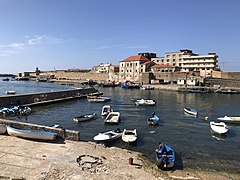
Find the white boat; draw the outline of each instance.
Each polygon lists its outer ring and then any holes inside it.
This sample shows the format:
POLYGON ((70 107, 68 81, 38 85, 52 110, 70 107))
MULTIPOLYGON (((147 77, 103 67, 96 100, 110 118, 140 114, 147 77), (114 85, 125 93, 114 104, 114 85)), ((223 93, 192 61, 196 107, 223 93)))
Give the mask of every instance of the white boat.
POLYGON ((122 131, 121 133, 120 129, 116 129, 118 130, 113 130, 102 133, 100 133, 92 138, 97 142, 107 142, 120 138, 122 135, 122 131))
POLYGON ((139 99, 141 100, 136 100, 135 103, 137 106, 146 105, 150 105, 151 106, 156 105, 156 101, 155 100, 147 99, 139 99))
POLYGON ((73 121, 78 123, 81 122, 91 120, 96 118, 97 116, 97 114, 95 113, 91 114, 87 114, 79 116, 73 118, 73 121))
POLYGON ((104 105, 102 108, 101 116, 102 114, 102 116, 106 116, 111 112, 113 112, 113 108, 109 105, 104 105))
POLYGON ((154 112, 152 116, 153 117, 148 118, 147 120, 147 124, 150 125, 157 125, 160 119, 157 115, 156 116, 154 112))
POLYGON ((235 123, 240 123, 240 117, 234 116, 236 117, 231 116, 233 117, 227 116, 222 117, 216 118, 219 120, 224 122, 235 123))
POLYGON ((228 131, 228 126, 223 122, 215 122, 211 121, 210 123, 210 127, 213 132, 220 134, 226 134, 228 131))
POLYGON ((140 87, 140 89, 145 90, 153 90, 155 88, 153 86, 147 85, 149 86, 144 86, 140 87))
POLYGON ((18 128, 14 128, 9 126, 5 126, 7 127, 7 131, 10 136, 14 136, 24 138, 30 139, 43 140, 52 140, 56 139, 57 133, 53 132, 49 132, 37 130, 33 130, 18 128))
POLYGON ((17 93, 14 91, 6 91, 5 93, 8 95, 15 95, 17 93))
POLYGON ((88 102, 104 102, 112 100, 110 99, 112 98, 101 96, 87 96, 88 102))
POLYGON ((110 124, 118 124, 120 120, 120 112, 110 112, 105 119, 104 122, 110 124))
POLYGON ((132 130, 128 130, 124 129, 122 136, 122 140, 125 142, 129 143, 133 143, 137 141, 137 130, 136 129, 132 130))
POLYGON ((7 130, 6 125, 4 124, 0 124, 0 134, 4 134, 7 130))
POLYGON ((198 111, 196 109, 190 108, 184 108, 184 112, 187 114, 197 116, 198 115, 198 111))

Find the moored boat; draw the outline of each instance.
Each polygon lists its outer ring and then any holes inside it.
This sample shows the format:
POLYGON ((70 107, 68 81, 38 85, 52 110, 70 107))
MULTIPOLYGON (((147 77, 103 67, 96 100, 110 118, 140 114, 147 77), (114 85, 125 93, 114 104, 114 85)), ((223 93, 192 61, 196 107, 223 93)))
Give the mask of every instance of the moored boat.
POLYGON ((73 121, 78 123, 81 122, 88 121, 96 118, 97 116, 97 114, 95 113, 91 114, 87 114, 79 116, 73 118, 73 121))
POLYGON ((190 108, 184 108, 184 112, 189 115, 198 116, 198 111, 196 109, 190 108))
POLYGON ((120 112, 110 112, 105 119, 104 122, 108 124, 118 124, 120 121, 120 112))
POLYGON ((153 116, 147 119, 147 124, 150 125, 157 125, 160 119, 157 115, 156 116, 154 112, 152 115, 153 116))
POLYGON ((121 133, 120 129, 116 129, 118 130, 111 130, 106 132, 100 133, 92 138, 97 142, 107 142, 112 141, 121 137, 122 135, 122 131, 121 133))
POLYGON ((226 134, 228 131, 228 126, 223 122, 216 122, 210 121, 210 126, 211 130, 215 133, 222 134, 226 134))
POLYGON ((106 116, 111 112, 113 112, 113 108, 109 105, 104 105, 102 108, 101 114, 102 116, 106 116))
POLYGON ((87 96, 88 101, 91 102, 104 102, 112 100, 110 99, 112 98, 101 96, 87 96))
POLYGON ((144 106, 144 105, 148 106, 152 106, 156 105, 156 101, 151 99, 139 99, 141 100, 136 100, 135 103, 137 106, 144 106))
POLYGON ((157 165, 160 169, 165 168, 172 168, 174 166, 175 160, 175 154, 172 148, 166 145, 167 144, 160 143, 158 149, 155 150, 156 154, 156 160, 157 165))
POLYGON ((217 118, 219 120, 228 123, 226 122, 233 123, 240 123, 240 117, 236 116, 235 117, 233 116, 226 116, 217 118))
POLYGON ((17 93, 14 91, 6 91, 5 93, 8 95, 15 95, 17 93))
POLYGON ((5 126, 7 127, 7 131, 10 136, 14 136, 24 138, 30 139, 43 140, 52 140, 56 139, 57 133, 53 132, 49 132, 37 130, 33 130, 18 128, 11 127, 9 126, 5 126))
POLYGON ((122 140, 127 143, 133 143, 137 141, 137 130, 136 129, 132 130, 130 130, 124 129, 122 135, 122 140))

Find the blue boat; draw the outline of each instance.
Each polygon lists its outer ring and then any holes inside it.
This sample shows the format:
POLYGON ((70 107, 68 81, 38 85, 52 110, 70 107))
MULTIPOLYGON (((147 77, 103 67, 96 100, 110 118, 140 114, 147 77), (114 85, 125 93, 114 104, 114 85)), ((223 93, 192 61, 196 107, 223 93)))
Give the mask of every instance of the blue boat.
POLYGON ((166 145, 167 144, 160 143, 159 146, 159 148, 155 150, 156 154, 156 160, 157 166, 161 169, 168 168, 172 168, 174 166, 175 160, 175 154, 172 148, 166 145))

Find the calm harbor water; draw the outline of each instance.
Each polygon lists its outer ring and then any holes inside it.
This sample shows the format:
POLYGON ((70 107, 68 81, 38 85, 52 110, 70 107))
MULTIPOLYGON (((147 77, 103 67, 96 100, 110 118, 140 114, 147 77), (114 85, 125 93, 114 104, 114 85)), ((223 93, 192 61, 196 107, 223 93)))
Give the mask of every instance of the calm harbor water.
MULTIPOLYGON (((219 163, 214 160, 220 160, 224 162, 234 161, 239 167, 240 161, 240 126, 229 124, 229 131, 226 136, 221 137, 215 136, 210 132, 209 121, 218 119, 217 117, 226 115, 233 116, 240 116, 240 95, 212 94, 183 93, 157 90, 148 91, 136 89, 126 90, 119 87, 115 88, 104 88, 96 87, 106 96, 111 97, 112 101, 105 103, 90 103, 85 99, 81 99, 69 101, 48 105, 33 107, 33 112, 26 118, 18 118, 14 116, 9 116, 8 119, 46 125, 60 124, 67 129, 77 130, 81 132, 81 140, 86 141, 93 141, 93 137, 100 132, 118 128, 123 129, 132 129, 136 128, 138 133, 138 140, 136 146, 130 146, 124 143, 119 139, 110 145, 137 151, 142 152, 149 158, 154 160, 155 156, 154 151, 157 147, 159 142, 164 142, 173 148, 184 165, 191 161, 209 161, 219 163), (110 104, 115 110, 121 112, 121 123, 118 125, 105 125, 103 119, 100 115, 103 104, 110 104), (157 100, 157 105, 152 107, 137 107, 130 98, 149 98, 157 100), (95 120, 77 124, 72 121, 73 117, 92 112, 96 112, 99 117, 95 120), (160 117, 160 121, 159 126, 152 127, 147 125, 146 119, 150 116, 153 111, 160 117), (199 110, 199 115, 197 118, 183 114, 183 107, 191 107, 199 110), (207 120, 203 119, 206 115, 210 118, 207 120)), ((38 92, 74 88, 71 86, 66 86, 49 83, 45 83, 13 81, 5 82, 0 80, 0 94, 4 95, 7 90, 15 90, 18 94, 25 93, 38 92)), ((190 162, 189 166, 193 165, 190 162)))

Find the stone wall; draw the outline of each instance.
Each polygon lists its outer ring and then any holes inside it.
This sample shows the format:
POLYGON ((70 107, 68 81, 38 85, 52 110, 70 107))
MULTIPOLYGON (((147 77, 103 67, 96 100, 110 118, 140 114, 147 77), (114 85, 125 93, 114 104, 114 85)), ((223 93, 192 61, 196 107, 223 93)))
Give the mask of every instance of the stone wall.
POLYGON ((217 71, 213 71, 212 74, 212 78, 218 78, 229 79, 240 80, 240 72, 225 72, 217 71))
POLYGON ((227 79, 211 78, 206 78, 205 81, 205 83, 210 85, 211 86, 220 85, 222 87, 229 87, 236 88, 240 88, 240 80, 236 79, 227 79))
POLYGON ((34 93, 28 94, 10 95, 0 96, 0 106, 4 107, 8 107, 12 105, 25 105, 37 103, 46 102, 54 100, 58 100, 72 98, 77 98, 93 93, 98 93, 98 91, 96 89, 92 88, 79 88, 79 89, 55 91, 47 92, 34 93))

